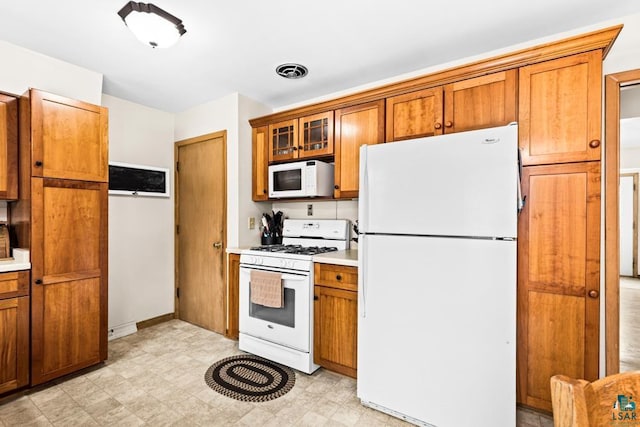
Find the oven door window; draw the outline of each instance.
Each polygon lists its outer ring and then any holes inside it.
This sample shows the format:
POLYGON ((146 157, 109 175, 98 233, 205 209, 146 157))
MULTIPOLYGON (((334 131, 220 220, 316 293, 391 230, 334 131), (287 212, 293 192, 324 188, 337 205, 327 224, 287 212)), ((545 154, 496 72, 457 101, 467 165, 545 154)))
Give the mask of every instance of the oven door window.
POLYGON ((258 304, 250 303, 249 308, 249 316, 258 319, 271 323, 275 323, 281 325, 293 328, 295 327, 295 289, 284 288, 284 306, 280 308, 275 308, 263 306, 258 304))
POLYGON ((275 171, 273 173, 274 180, 273 185, 273 190, 277 192, 284 191, 293 191, 302 189, 302 169, 289 169, 291 170, 275 171))

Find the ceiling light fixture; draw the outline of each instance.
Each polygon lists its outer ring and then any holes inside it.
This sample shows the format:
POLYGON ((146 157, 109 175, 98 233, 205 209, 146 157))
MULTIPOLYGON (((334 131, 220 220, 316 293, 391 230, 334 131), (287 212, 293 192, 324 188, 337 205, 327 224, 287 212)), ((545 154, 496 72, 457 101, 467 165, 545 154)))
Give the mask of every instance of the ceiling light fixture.
POLYGON ((127 26, 140 41, 153 47, 166 48, 174 45, 186 31, 181 20, 153 4, 149 4, 129 1, 118 13, 127 26))
POLYGON ((304 77, 308 74, 308 68, 300 64, 292 63, 286 63, 280 65, 276 67, 276 73, 281 76, 288 79, 298 79, 304 77))

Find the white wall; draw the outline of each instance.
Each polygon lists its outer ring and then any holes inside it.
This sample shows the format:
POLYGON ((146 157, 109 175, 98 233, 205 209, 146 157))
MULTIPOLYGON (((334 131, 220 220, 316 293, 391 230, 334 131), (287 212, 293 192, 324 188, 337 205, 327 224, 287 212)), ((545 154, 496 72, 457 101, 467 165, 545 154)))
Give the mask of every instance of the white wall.
POLYGON ((227 247, 251 246, 259 243, 259 236, 256 231, 248 231, 247 222, 248 216, 259 216, 260 212, 269 210, 271 204, 263 204, 266 209, 251 201, 251 128, 248 122, 249 118, 270 113, 269 108, 241 95, 234 93, 214 101, 198 106, 176 115, 175 126, 175 140, 178 141, 222 130, 227 130, 227 247))
POLYGON ((29 88, 41 89, 52 93, 95 104, 100 105, 101 101, 103 75, 93 71, 46 56, 0 40, 0 58, 2 58, 2 65, 0 69, 0 90, 19 95, 23 94, 29 88))
POLYGON ((113 161, 168 168, 170 172, 171 198, 119 196, 109 196, 109 328, 115 330, 115 337, 134 330, 133 326, 137 322, 174 312, 174 233, 173 162, 174 115, 126 101, 109 95, 103 95, 102 104, 109 108, 109 160, 113 161))

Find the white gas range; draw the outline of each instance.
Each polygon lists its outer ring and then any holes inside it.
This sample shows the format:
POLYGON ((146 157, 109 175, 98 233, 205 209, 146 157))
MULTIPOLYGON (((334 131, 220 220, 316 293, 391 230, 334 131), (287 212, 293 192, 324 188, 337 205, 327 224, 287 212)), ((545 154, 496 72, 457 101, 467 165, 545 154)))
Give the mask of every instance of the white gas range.
POLYGON ((349 220, 299 220, 291 219, 283 221, 283 245, 261 246, 242 251, 240 259, 239 304, 239 349, 268 359, 307 373, 313 373, 319 366, 313 363, 313 255, 349 248, 349 220), (274 308, 257 304, 251 302, 250 287, 251 270, 280 273, 284 295, 282 308, 274 308))

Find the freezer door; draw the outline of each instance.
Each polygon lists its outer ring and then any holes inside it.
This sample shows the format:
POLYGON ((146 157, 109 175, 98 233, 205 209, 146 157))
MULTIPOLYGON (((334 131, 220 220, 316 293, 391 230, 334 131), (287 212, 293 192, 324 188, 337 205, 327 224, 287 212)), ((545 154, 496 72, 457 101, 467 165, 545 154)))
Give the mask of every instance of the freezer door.
POLYGON ((516 393, 516 241, 502 241, 402 236, 376 236, 364 235, 359 243, 360 264, 359 277, 358 362, 357 395, 362 400, 436 426, 511 427, 515 425, 516 393))
POLYGON ((517 151, 517 125, 369 146, 361 146, 359 216, 359 228, 361 233, 516 237, 517 223, 517 186, 518 182, 517 151))

